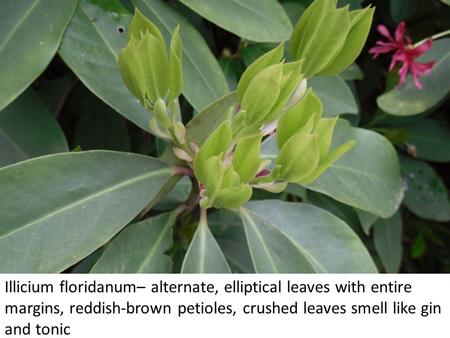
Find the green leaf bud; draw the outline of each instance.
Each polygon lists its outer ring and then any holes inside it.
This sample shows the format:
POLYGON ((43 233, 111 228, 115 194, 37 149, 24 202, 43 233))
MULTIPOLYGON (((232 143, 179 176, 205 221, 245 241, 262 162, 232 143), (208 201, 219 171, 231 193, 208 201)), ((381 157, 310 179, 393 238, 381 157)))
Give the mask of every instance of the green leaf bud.
POLYGON ((266 53, 260 57, 249 66, 242 75, 237 87, 237 92, 238 100, 241 102, 248 87, 257 74, 268 67, 277 64, 282 60, 284 51, 284 45, 282 42, 279 46, 266 53))
POLYGON ((317 124, 323 112, 323 107, 320 99, 310 89, 300 102, 281 115, 278 121, 276 137, 278 148, 281 149, 286 141, 294 135, 300 132, 311 133, 308 129, 304 131, 302 129, 307 125, 311 118, 314 119, 309 123, 313 123, 313 128, 317 124))
POLYGON ((165 101, 160 98, 158 98, 155 103, 154 106, 154 112, 155 116, 158 121, 163 127, 167 129, 171 126, 171 122, 168 116, 165 101))
POLYGON ((179 121, 177 121, 173 126, 173 131, 175 139, 176 142, 181 145, 185 144, 186 140, 186 129, 183 123, 179 121))
POLYGON ((367 8, 350 12, 350 30, 346 38, 345 43, 341 50, 334 58, 324 69, 320 71, 319 75, 328 76, 337 75, 350 66, 356 59, 361 52, 367 39, 372 22, 375 9, 368 7, 367 8))
POLYGON ((241 108, 246 111, 246 125, 259 124, 270 113, 272 108, 276 103, 280 94, 282 77, 283 75, 283 64, 277 64, 268 67, 256 75, 250 83, 244 94, 241 104, 241 108))
POLYGON ((215 197, 214 206, 216 208, 221 208, 234 209, 239 207, 249 201, 252 195, 252 188, 247 184, 242 184, 237 187, 228 188, 220 190, 215 197))
POLYGON ((169 88, 169 95, 168 100, 172 101, 178 97, 181 93, 183 86, 183 81, 182 58, 182 46, 180 37, 179 32, 179 26, 177 26, 172 36, 170 47, 170 55, 169 88))
POLYGON ((314 181, 323 173, 335 162, 346 153, 351 150, 354 146, 356 142, 354 141, 348 141, 335 149, 328 154, 323 158, 322 157, 319 164, 317 167, 309 176, 305 177, 295 183, 305 185, 309 184, 314 181))
POLYGON ((280 166, 280 178, 289 182, 298 182, 312 174, 318 165, 319 164, 320 156, 319 148, 316 134, 296 134, 289 139, 282 147, 275 163, 280 166))
POLYGON ((224 121, 208 138, 197 153, 196 153, 193 164, 194 164, 194 171, 197 178, 202 182, 207 174, 204 171, 204 163, 210 158, 214 156, 219 156, 223 159, 225 155, 228 151, 231 146, 232 142, 232 132, 228 121, 224 121))
POLYGON ((295 60, 305 59, 303 71, 306 77, 311 77, 321 72, 340 52, 344 45, 351 26, 349 11, 347 7, 337 9, 331 5, 334 1, 326 0, 317 0, 307 9, 295 28, 291 41, 291 53, 295 60))
MULTIPOLYGON (((128 40, 127 46, 119 52, 119 69, 124 82, 129 89, 139 100, 144 107, 149 110, 153 110, 156 100, 160 98, 166 102, 174 102, 180 94, 183 86, 182 61, 182 46, 178 26, 174 31, 171 42, 169 52, 164 39, 158 27, 144 16, 137 8, 129 27, 128 40)), ((161 125, 167 128, 167 121, 160 120, 161 125)))
POLYGON ((245 137, 240 139, 238 142, 233 156, 232 163, 234 169, 240 177, 241 181, 246 183, 253 179, 257 173, 260 166, 261 161, 260 154, 260 148, 262 137, 262 135, 258 133, 258 134, 245 137))

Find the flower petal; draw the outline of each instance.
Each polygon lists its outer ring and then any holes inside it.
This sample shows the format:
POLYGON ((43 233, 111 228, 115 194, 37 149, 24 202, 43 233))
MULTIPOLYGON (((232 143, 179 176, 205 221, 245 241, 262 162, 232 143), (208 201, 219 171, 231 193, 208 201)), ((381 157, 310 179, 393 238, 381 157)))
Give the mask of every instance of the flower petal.
POLYGON ((409 52, 415 56, 413 57, 417 57, 426 52, 430 50, 432 46, 432 40, 430 39, 428 40, 416 47, 409 52))
POLYGON ((386 26, 385 26, 381 24, 377 26, 377 31, 378 29, 379 33, 386 37, 391 41, 395 41, 394 40, 386 26))
POLYGON ((405 35, 406 25, 404 21, 402 21, 397 27, 395 33, 395 39, 397 42, 398 43, 402 45, 404 44, 404 39, 405 35))

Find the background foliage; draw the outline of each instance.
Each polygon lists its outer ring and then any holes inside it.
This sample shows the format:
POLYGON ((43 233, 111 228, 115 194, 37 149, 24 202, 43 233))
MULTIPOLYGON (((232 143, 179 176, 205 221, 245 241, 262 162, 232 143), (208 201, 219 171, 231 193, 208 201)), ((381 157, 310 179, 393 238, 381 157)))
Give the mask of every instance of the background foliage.
MULTIPOLYGON (((58 158, 68 154, 47 158, 41 167, 25 170, 33 161, 0 176, 0 195, 11 197, 0 206, 0 257, 33 256, 34 247, 21 245, 27 236, 45 236, 46 250, 41 256, 20 263, 22 271, 38 266, 42 271, 67 269, 74 272, 122 271, 121 266, 133 266, 134 271, 178 271, 196 226, 194 219, 187 217, 175 228, 173 238, 169 232, 180 210, 163 213, 127 227, 110 242, 106 243, 166 185, 170 186, 171 174, 167 168, 154 168, 155 164, 139 154, 159 157, 164 153, 165 143, 148 134, 148 113, 131 94, 122 81, 117 67, 118 51, 126 44, 126 31, 135 5, 160 28, 167 42, 176 25, 180 25, 183 44, 183 65, 185 84, 181 103, 183 120, 187 122, 219 98, 234 90, 243 71, 258 57, 290 37, 293 27, 311 1, 305 0, 168 1, 158 0, 4 0, 0 4, 0 166, 6 166, 43 155, 99 149, 129 152, 135 154, 79 153, 77 162, 65 161, 67 169, 79 166, 81 180, 89 175, 96 178, 92 188, 95 197, 90 205, 74 205, 77 195, 66 194, 63 202, 55 191, 66 192, 67 178, 59 175, 58 158), (13 202, 20 197, 20 186, 39 185, 44 194, 55 196, 47 203, 71 205, 70 213, 61 214, 61 218, 50 222, 39 221, 40 228, 27 227, 13 233, 7 230, 22 222, 32 224, 39 220, 39 213, 50 205, 33 200, 25 210, 13 202), (63 241, 50 235, 67 217, 75 217, 79 226, 73 238, 63 241), (104 227, 90 229, 86 220, 100 214, 106 200, 118 209, 119 217, 102 214, 104 227), (52 266, 51 255, 69 248, 75 240, 86 244, 68 251, 67 264, 52 266), (99 156, 105 167, 82 169, 91 156, 99 156), (155 238, 150 256, 141 238, 155 238), (120 168, 115 177, 110 177, 108 167, 120 168), (110 189, 121 191, 120 198, 111 198, 110 189), (132 157, 134 165, 125 165, 124 156, 132 157), (163 259, 168 249, 174 265, 163 259), (52 179, 52 186, 45 185, 45 176, 52 179), (151 179, 152 174, 161 176, 158 183, 151 179), (110 187, 119 177, 121 183, 110 187), (130 246, 135 254, 128 255, 130 246), (153 221, 154 227, 144 226, 153 221), (91 254, 92 248, 101 248, 91 254)), ((424 89, 417 90, 410 79, 398 89, 396 72, 388 72, 388 57, 374 59, 367 52, 380 38, 374 27, 383 22, 392 32, 400 21, 407 21, 408 35, 416 42, 450 28, 450 8, 445 1, 378 0, 374 1, 340 0, 339 4, 359 8, 372 3, 376 8, 374 23, 366 47, 356 63, 337 76, 317 76, 308 82, 321 99, 326 117, 341 115, 346 121, 338 123, 335 142, 350 139, 357 140, 356 148, 306 189, 299 186, 291 186, 282 194, 257 193, 245 211, 244 222, 265 209, 258 200, 271 198, 293 203, 306 202, 301 208, 307 209, 314 205, 330 212, 349 225, 365 244, 381 272, 450 272, 450 205, 448 195, 450 184, 450 126, 448 94, 450 90, 450 37, 435 41, 432 49, 422 60, 437 60, 431 75, 422 78, 424 89), (399 156, 402 180, 395 176, 399 156)), ((211 215, 210 226, 233 271, 266 271, 270 257, 252 266, 248 252, 242 252, 243 227, 232 227, 237 218, 224 210, 211 215)), ((155 214, 172 209, 189 197, 190 180, 184 179, 153 209, 155 214)), ((286 224, 283 231, 296 241, 295 228, 309 225, 296 210, 288 211, 300 224, 286 224)), ((263 155, 271 159, 274 146, 268 139, 263 146, 263 155)), ((2 270, 18 269, 2 257, 2 270)), ((330 261, 329 271, 338 270, 339 262, 330 261)), ((204 137, 199 130, 190 132, 198 139, 204 137)), ((280 265, 275 271, 290 271, 290 267, 280 265)), ((277 223, 275 210, 267 222, 277 223)), ((250 250, 256 250, 261 243, 249 243, 250 250)), ((287 246, 293 257, 298 257, 294 249, 287 246)), ((267 226, 268 237, 275 236, 267 226)))

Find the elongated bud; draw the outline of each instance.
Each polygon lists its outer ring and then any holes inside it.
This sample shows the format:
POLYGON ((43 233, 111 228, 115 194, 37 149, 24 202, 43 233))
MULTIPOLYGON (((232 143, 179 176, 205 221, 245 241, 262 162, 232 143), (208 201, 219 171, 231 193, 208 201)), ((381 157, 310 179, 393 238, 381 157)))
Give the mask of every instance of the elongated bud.
POLYGON ((160 124, 165 128, 167 129, 170 127, 171 123, 167 113, 167 110, 165 102, 160 98, 158 98, 155 103, 154 108, 154 112, 155 116, 160 124))
POLYGON ((168 134, 161 130, 161 128, 160 128, 157 120, 156 117, 152 117, 149 121, 149 128, 152 133, 154 135, 167 140, 170 140, 170 136, 168 134))
POLYGON ((297 87, 296 89, 289 100, 286 106, 289 108, 295 105, 301 101, 305 95, 307 91, 307 79, 303 79, 297 87))
POLYGON ((181 149, 177 147, 173 147, 172 149, 174 153, 178 158, 187 162, 192 162, 193 159, 192 158, 188 153, 181 149))
POLYGON ((186 130, 184 124, 179 121, 177 121, 173 127, 174 133, 175 138, 177 143, 181 145, 185 144, 185 140, 186 130))

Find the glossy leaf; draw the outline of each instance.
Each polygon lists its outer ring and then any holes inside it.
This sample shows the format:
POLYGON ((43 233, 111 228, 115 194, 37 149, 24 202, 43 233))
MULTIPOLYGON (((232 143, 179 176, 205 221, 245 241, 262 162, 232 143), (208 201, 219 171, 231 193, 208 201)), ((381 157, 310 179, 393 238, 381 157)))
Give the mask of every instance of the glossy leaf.
POLYGON ((73 14, 77 0, 68 0, 64 2, 57 0, 1 0, 0 5, 0 109, 1 110, 11 102, 27 88, 35 78, 39 76, 50 62, 57 50, 63 34, 73 14))
POLYGON ((324 109, 324 117, 332 117, 343 114, 359 114, 359 108, 350 87, 338 76, 334 76, 332 77, 316 77, 308 80, 308 84, 313 90, 316 95, 321 99, 324 109))
POLYGON ((345 81, 358 80, 363 80, 365 76, 363 72, 360 67, 356 64, 354 63, 341 73, 340 72, 339 77, 345 81))
POLYGON ((450 129, 443 123, 439 121, 431 119, 421 119, 415 123, 406 125, 401 127, 402 129, 406 130, 408 137, 408 143, 414 146, 416 150, 417 157, 426 160, 438 162, 450 162, 450 129))
POLYGON ((305 9, 304 5, 294 2, 283 2, 282 5, 292 24, 295 25, 298 21, 302 15, 304 13, 305 9))
POLYGON ((393 115, 404 116, 416 115, 424 112, 438 105, 448 94, 450 90, 450 77, 446 75, 450 72, 450 39, 443 39, 434 42, 431 50, 417 60, 421 62, 437 61, 430 74, 421 78, 423 89, 419 90, 415 87, 413 81, 409 77, 404 85, 378 97, 377 101, 379 108, 388 113, 393 115))
POLYGON ((192 189, 192 183, 188 177, 184 176, 183 178, 179 180, 175 186, 153 207, 153 210, 157 210, 159 211, 175 209, 177 207, 187 200, 192 189))
POLYGON ((31 158, 49 154, 68 151, 67 141, 60 127, 57 122, 50 113, 47 107, 35 92, 29 89, 4 109, 0 111, 0 167, 31 158))
POLYGON ((155 199, 174 173, 172 168, 152 158, 140 155, 103 151, 91 151, 52 155, 26 161, 0 169, 0 216, 0 272, 60 272, 86 256, 105 243, 136 216, 149 202, 155 199))
POLYGON ((184 88, 183 93, 194 108, 198 111, 203 110, 214 101, 228 93, 228 85, 225 77, 217 61, 200 34, 195 29, 182 15, 173 8, 161 0, 133 0, 133 2, 142 12, 147 17, 158 26, 167 42, 169 45, 170 37, 177 25, 180 25, 180 34, 183 47, 183 58, 184 88))
POLYGON ((125 8, 121 6, 119 2, 114 2, 114 5, 104 9, 99 2, 95 3, 88 0, 80 0, 79 4, 62 41, 59 52, 64 61, 87 87, 100 98, 121 114, 143 129, 148 131, 148 124, 151 114, 146 111, 125 85, 119 72, 118 63, 118 51, 126 45, 126 36, 125 29, 131 20, 131 16, 125 8))
POLYGON ((199 14, 215 24, 245 39, 262 42, 275 42, 288 40, 292 31, 292 26, 286 14, 280 4, 275 0, 235 0, 231 1, 215 0, 204 1, 202 0, 179 0, 184 4, 199 14))
POLYGON ((217 242, 209 229, 208 224, 201 221, 198 226, 193 238, 190 244, 182 265, 181 272, 184 273, 230 273, 231 271, 225 258, 217 242))
POLYGON ((128 226, 111 242, 91 270, 92 273, 170 273, 172 270, 172 264, 171 259, 164 253, 172 247, 172 229, 179 211, 169 213, 165 213, 128 226))
POLYGON ((374 231, 374 242, 376 250, 380 257, 386 272, 391 273, 397 273, 400 267, 402 255, 402 220, 400 212, 398 212, 388 219, 380 219, 373 225, 374 231))
POLYGON ((390 12, 393 19, 397 22, 410 19, 415 15, 420 6, 420 2, 416 1, 393 0, 391 0, 390 3, 390 12))
POLYGON ((354 209, 342 203, 336 201, 329 197, 319 193, 312 191, 308 191, 307 196, 307 202, 327 211, 328 211, 343 221, 352 228, 353 231, 359 235, 360 235, 361 231, 359 223, 358 217, 354 209))
POLYGON ((405 196, 404 203, 411 212, 420 217, 425 219, 437 221, 450 221, 450 204, 447 190, 442 180, 431 166, 425 162, 405 157, 401 157, 401 165, 404 176, 407 183, 407 188, 405 192, 405 196))
POLYGON ((365 234, 368 235, 370 234, 370 231, 372 227, 379 218, 379 217, 366 211, 359 209, 355 209, 356 212, 358 216, 360 222, 365 234))
POLYGON ((256 272, 261 273, 349 272, 375 272, 376 269, 368 252, 356 234, 343 222, 328 212, 308 204, 290 203, 273 200, 251 202, 240 209, 240 214, 243 221, 247 239, 256 272))
POLYGON ((244 273, 255 273, 249 250, 245 236, 245 232, 243 226, 242 221, 238 215, 226 209, 220 209, 208 216, 208 221, 217 241, 233 272, 244 273))

